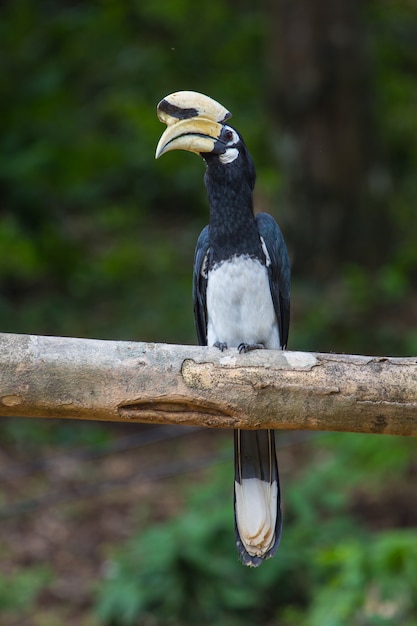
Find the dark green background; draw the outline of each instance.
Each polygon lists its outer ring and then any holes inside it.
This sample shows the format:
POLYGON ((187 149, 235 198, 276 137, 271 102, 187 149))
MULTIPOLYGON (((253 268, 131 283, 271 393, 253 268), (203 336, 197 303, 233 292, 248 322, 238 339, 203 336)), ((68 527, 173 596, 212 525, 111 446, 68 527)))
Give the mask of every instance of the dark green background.
MULTIPOLYGON (((256 205, 274 215, 284 231, 293 265, 292 318, 289 348, 367 354, 413 355, 417 350, 416 314, 417 210, 417 8, 412 1, 356 2, 279 2, 163 0, 150 1, 44 2, 13 0, 2 4, 0 27, 0 330, 10 332, 195 343, 191 294, 191 276, 195 240, 208 218, 202 161, 186 153, 172 153, 155 162, 154 150, 163 128, 155 116, 157 101, 174 90, 191 89, 209 94, 233 112, 232 121, 244 136, 257 167, 256 205)), ((244 571, 235 561, 228 516, 196 516, 220 492, 230 469, 209 479, 202 505, 191 500, 181 518, 138 535, 137 557, 130 563, 131 548, 121 548, 118 579, 98 582, 102 591, 93 602, 105 624, 267 624, 315 626, 417 624, 415 530, 416 516, 405 524, 395 517, 377 530, 354 515, 351 492, 358 488, 384 501, 389 477, 391 491, 416 480, 416 463, 412 440, 337 435, 312 447, 312 465, 294 473, 294 485, 286 485, 288 537, 278 557, 255 573, 244 571), (184 556, 180 535, 192 536, 197 556, 184 556), (142 544, 154 540, 157 547, 152 555, 141 556, 142 544)), ((45 437, 51 445, 51 426, 20 423, 3 426, 10 456, 17 441, 24 444, 26 427, 41 450, 45 437)), ((54 443, 67 445, 67 429, 54 443)))

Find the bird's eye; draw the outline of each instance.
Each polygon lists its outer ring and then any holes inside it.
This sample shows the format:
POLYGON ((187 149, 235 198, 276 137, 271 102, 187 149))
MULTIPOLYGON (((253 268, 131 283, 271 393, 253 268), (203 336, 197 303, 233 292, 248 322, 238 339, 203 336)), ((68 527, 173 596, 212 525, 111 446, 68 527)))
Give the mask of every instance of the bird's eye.
POLYGON ((226 131, 225 129, 224 138, 226 142, 228 142, 232 141, 234 137, 234 134, 232 130, 228 129, 226 131))

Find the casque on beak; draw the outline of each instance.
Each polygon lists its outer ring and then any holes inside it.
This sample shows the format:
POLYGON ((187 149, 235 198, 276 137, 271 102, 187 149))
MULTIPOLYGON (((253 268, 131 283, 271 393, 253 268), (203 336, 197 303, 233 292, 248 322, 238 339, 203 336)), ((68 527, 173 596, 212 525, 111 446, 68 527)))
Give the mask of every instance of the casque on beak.
POLYGON ((189 91, 180 91, 169 95, 159 102, 157 109, 158 118, 168 126, 158 142, 155 158, 158 158, 167 151, 182 149, 198 154, 212 152, 223 128, 222 124, 231 117, 231 113, 215 100, 197 92, 189 91))
POLYGON ((203 117, 219 123, 223 123, 231 117, 232 115, 225 107, 213 99, 203 94, 192 91, 179 91, 168 95, 159 102, 157 106, 157 115, 159 120, 168 126, 182 120, 197 117, 203 117))

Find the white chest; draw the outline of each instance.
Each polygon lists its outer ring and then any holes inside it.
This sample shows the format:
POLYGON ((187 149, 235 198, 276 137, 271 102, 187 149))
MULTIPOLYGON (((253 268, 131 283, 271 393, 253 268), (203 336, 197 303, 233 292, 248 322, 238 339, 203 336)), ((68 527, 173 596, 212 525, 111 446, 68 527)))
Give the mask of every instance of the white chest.
POLYGON ((230 347, 236 347, 242 342, 252 344, 261 343, 267 348, 276 350, 280 347, 278 327, 270 291, 267 269, 258 260, 243 256, 237 256, 228 261, 222 263, 209 273, 207 286, 208 344, 210 346, 217 342, 225 342, 230 347))

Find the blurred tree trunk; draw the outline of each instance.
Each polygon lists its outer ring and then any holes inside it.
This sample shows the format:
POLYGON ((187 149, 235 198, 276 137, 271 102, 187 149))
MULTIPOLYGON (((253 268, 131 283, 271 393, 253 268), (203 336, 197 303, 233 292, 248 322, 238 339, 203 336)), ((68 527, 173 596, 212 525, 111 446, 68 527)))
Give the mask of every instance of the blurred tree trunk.
POLYGON ((358 258, 365 242, 367 229, 358 228, 363 217, 363 198, 369 165, 370 125, 368 105, 369 99, 369 72, 364 43, 364 28, 360 13, 364 3, 356 0, 271 0, 269 6, 269 30, 270 102, 275 120, 279 123, 279 133, 281 164, 285 169, 289 186, 289 208, 286 233, 296 252, 294 263, 320 275, 331 273, 340 259, 358 258))

